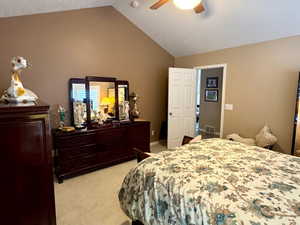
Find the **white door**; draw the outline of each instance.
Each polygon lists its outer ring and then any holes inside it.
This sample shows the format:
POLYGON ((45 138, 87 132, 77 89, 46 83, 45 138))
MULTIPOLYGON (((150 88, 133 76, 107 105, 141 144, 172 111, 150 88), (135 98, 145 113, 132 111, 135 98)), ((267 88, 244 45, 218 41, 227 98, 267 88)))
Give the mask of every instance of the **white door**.
POLYGON ((195 134, 196 110, 195 104, 196 102, 196 69, 173 68, 169 68, 169 83, 168 106, 168 136, 167 141, 168 149, 172 149, 181 145, 184 135, 191 136, 193 137, 195 134))

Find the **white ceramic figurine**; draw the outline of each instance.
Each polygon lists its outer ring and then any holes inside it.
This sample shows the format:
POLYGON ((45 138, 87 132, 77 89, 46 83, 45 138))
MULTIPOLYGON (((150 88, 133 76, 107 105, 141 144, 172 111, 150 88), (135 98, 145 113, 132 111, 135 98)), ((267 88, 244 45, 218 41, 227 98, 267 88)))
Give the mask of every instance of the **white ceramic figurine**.
POLYGON ((83 128, 86 121, 86 104, 80 101, 75 101, 73 102, 74 114, 74 121, 75 127, 80 129, 83 128))
POLYGON ((35 102, 38 98, 33 92, 29 90, 24 88, 22 83, 20 79, 20 75, 22 71, 23 70, 29 67, 28 66, 27 60, 22 57, 17 56, 19 57, 13 57, 12 62, 11 60, 12 65, 11 76, 11 83, 10 87, 6 90, 1 98, 1 100, 5 100, 9 102, 18 102, 16 103, 23 102, 35 102))

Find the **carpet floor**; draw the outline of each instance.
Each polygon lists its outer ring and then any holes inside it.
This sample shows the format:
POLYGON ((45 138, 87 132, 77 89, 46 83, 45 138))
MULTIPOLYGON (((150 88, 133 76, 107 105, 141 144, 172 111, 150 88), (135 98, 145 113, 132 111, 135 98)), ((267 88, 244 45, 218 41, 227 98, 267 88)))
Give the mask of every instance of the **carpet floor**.
MULTIPOLYGON (((55 193, 56 207, 57 225, 131 225, 131 221, 129 219, 120 208, 118 198, 118 192, 125 176, 129 171, 132 168, 137 164, 136 160, 132 160, 109 168, 103 169, 74 178, 65 180, 62 184, 55 183, 55 193)), ((156 153, 167 149, 164 145, 158 144, 151 147, 151 152, 156 153)))

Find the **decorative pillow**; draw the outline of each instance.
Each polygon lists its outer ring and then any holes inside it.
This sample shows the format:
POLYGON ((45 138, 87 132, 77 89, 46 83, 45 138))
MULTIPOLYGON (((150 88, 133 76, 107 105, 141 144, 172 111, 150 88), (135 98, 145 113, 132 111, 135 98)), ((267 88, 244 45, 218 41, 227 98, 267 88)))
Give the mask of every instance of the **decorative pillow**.
POLYGON ((269 127, 265 125, 256 136, 256 145, 260 147, 272 146, 272 145, 276 144, 277 140, 278 140, 277 137, 272 134, 270 129, 269 127))
POLYGON ((251 138, 244 138, 239 135, 239 134, 234 133, 229 135, 228 136, 227 134, 226 139, 242 143, 252 146, 256 145, 255 144, 255 140, 251 138))
POLYGON ((190 143, 193 143, 198 142, 202 140, 202 135, 199 135, 197 136, 190 141, 190 143))

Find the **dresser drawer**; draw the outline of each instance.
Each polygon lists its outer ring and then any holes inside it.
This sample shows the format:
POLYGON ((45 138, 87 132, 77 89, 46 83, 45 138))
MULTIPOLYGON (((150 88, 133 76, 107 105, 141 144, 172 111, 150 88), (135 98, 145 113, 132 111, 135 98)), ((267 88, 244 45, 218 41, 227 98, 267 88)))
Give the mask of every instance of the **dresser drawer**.
POLYGON ((98 157, 97 153, 95 153, 86 156, 70 160, 65 160, 65 161, 60 163, 60 171, 64 173, 76 170, 84 169, 98 164, 98 157))
POLYGON ((68 136, 60 136, 56 137, 55 147, 58 148, 67 148, 76 146, 80 146, 92 144, 95 144, 96 140, 96 135, 95 133, 91 133, 89 134, 72 135, 68 136))
POLYGON ((73 147, 66 148, 62 148, 57 150, 58 152, 59 159, 63 161, 80 157, 84 157, 82 156, 93 154, 97 152, 97 145, 95 144, 89 144, 91 145, 78 146, 74 145, 73 147))
POLYGON ((100 145, 107 145, 124 144, 126 140, 126 134, 127 130, 123 128, 124 129, 120 128, 121 129, 112 129, 108 132, 101 132, 97 133, 97 143, 100 145))

